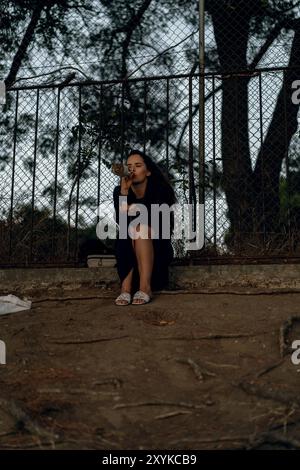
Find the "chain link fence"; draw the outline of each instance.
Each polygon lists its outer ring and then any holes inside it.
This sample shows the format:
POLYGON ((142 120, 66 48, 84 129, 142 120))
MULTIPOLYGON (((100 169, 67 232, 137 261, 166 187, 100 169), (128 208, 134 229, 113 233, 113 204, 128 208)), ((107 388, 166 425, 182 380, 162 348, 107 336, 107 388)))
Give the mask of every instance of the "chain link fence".
MULTIPOLYGON (((146 151, 167 173, 176 191, 179 204, 194 202, 199 193, 199 90, 199 76, 195 74, 84 84, 80 83, 61 87, 48 86, 15 88, 9 92, 5 125, 1 130, 2 141, 1 194, 1 264, 62 264, 83 262, 81 247, 84 242, 96 239, 97 209, 100 203, 103 209, 112 210, 112 190, 119 181, 110 171, 111 163, 125 156, 131 148, 139 148, 146 151)), ((298 74, 297 70, 282 69, 230 75, 207 74, 205 78, 206 101, 205 106, 205 166, 204 170, 205 218, 205 245, 202 250, 186 252, 184 241, 173 240, 176 256, 200 261, 225 258, 236 259, 263 256, 298 256, 300 208, 299 195, 299 125, 297 119, 297 106, 291 102, 291 85, 298 74)), ((104 240, 91 247, 103 253, 113 253, 113 240, 104 240)))
POLYGON ((77 264, 86 260, 85 243, 91 242, 90 250, 113 253, 113 242, 96 242, 97 206, 110 208, 113 188, 119 181, 110 171, 111 161, 122 158, 131 147, 144 149, 169 175, 181 203, 193 202, 204 184, 205 224, 205 247, 198 252, 186 252, 184 241, 173 240, 177 259, 192 258, 194 262, 228 259, 242 261, 251 257, 297 257, 299 252, 299 143, 298 102, 292 102, 293 84, 300 79, 300 28, 299 24, 300 2, 289 0, 256 0, 252 2, 241 0, 205 0, 205 153, 204 180, 200 181, 199 144, 199 26, 198 3, 187 0, 143 0, 33 1, 18 0, 1 5, 1 39, 3 46, 0 69, 7 86, 6 102, 0 120, 0 228, 2 265, 77 264))

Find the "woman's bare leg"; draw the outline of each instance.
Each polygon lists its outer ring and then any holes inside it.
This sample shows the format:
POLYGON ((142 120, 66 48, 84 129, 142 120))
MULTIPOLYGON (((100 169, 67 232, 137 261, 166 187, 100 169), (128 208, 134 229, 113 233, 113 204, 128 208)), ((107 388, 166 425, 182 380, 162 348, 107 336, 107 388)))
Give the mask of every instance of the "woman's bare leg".
MULTIPOLYGON (((147 293, 147 294, 151 294, 151 279, 153 267, 154 257, 153 243, 152 242, 150 228, 147 228, 148 232, 148 239, 139 238, 137 239, 132 239, 132 243, 133 247, 137 260, 140 280, 139 289, 147 293)), ((132 281, 133 273, 133 268, 131 270, 123 281, 121 287, 121 292, 131 292, 132 281)), ((128 302, 121 300, 117 302, 121 304, 125 304, 128 302)), ((138 299, 134 301, 137 303, 142 303, 142 299, 138 299)))
MULTIPOLYGON (((133 267, 126 277, 122 282, 121 287, 121 293, 126 292, 130 293, 131 291, 132 281, 133 271, 133 267)), ((127 304, 127 301, 125 300, 118 300, 117 304, 127 304)))
MULTIPOLYGON (((150 228, 148 234, 149 238, 139 238, 133 241, 134 249, 137 259, 139 274, 140 282, 139 289, 145 292, 149 295, 151 294, 151 278, 153 269, 154 257, 154 252, 152 239, 150 237, 150 228)), ((144 302, 140 299, 136 299, 134 303, 140 303, 144 302)))
POLYGON ((133 267, 131 270, 123 281, 121 287, 121 292, 131 292, 132 279, 133 273, 133 267))

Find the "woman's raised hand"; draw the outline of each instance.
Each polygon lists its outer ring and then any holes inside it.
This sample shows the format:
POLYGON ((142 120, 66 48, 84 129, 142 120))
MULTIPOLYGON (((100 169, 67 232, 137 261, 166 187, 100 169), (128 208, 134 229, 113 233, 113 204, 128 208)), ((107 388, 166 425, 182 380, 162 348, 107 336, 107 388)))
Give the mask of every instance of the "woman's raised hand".
POLYGON ((129 174, 129 176, 123 176, 121 179, 121 195, 128 195, 129 188, 131 187, 133 179, 132 178, 132 174, 129 174))

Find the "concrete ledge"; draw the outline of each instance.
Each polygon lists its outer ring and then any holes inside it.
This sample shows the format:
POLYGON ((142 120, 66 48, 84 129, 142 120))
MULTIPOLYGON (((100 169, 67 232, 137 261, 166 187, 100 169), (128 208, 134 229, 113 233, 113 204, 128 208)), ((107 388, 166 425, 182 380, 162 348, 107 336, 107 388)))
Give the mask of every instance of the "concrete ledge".
POLYGON ((59 289, 66 290, 76 290, 83 287, 93 287, 105 289, 117 287, 119 284, 116 268, 104 267, 99 268, 31 268, 25 269, 21 268, 5 269, 0 269, 0 293, 25 292, 29 292, 37 290, 59 289))
POLYGON ((229 264, 227 265, 177 266, 172 267, 170 271, 170 284, 177 287, 187 289, 212 288, 226 288, 230 287, 249 288, 274 289, 278 288, 283 289, 289 288, 300 289, 300 264, 273 264, 255 265, 251 264, 235 265, 229 264))
MULTIPOLYGON (((285 289, 300 289, 300 264, 244 265, 233 265, 174 266, 170 266, 170 289, 185 289, 189 290, 235 288, 285 289)), ((0 269, 0 294, 19 292, 31 292, 37 290, 60 289, 64 291, 75 290, 84 287, 106 289, 118 289, 119 283, 116 267, 102 267, 100 268, 74 268, 0 269)))

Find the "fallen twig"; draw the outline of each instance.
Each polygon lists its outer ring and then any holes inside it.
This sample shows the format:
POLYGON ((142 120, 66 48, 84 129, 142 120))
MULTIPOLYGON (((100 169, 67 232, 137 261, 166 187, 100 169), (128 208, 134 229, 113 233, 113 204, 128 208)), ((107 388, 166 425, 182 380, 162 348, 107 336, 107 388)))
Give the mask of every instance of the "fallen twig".
POLYGON ((198 439, 199 438, 191 439, 192 438, 182 439, 170 442, 170 445, 178 445, 191 443, 196 444, 208 444, 213 443, 211 444, 222 442, 240 442, 242 441, 249 442, 249 436, 223 436, 225 437, 198 439))
MULTIPOLYGON (((299 424, 300 420, 300 418, 294 418, 293 420, 287 421, 287 420, 283 423, 277 423, 272 426, 269 430, 270 431, 276 431, 280 429, 284 428, 284 433, 286 434, 287 427, 288 427, 299 424)), ((295 410, 292 410, 288 415, 287 417, 289 417, 292 411, 294 414, 295 410)))
POLYGON ((281 365, 284 361, 282 358, 281 360, 276 362, 272 364, 271 364, 260 371, 256 373, 255 378, 258 378, 262 376, 281 365))
POLYGON ((161 337, 155 338, 153 339, 160 340, 202 340, 231 339, 244 338, 253 337, 266 334, 268 333, 264 332, 259 332, 261 333, 245 334, 215 334, 199 336, 192 336, 170 337, 161 337))
POLYGON ((44 442, 39 441, 41 442, 37 443, 33 442, 26 444, 2 444, 1 446, 1 450, 18 450, 33 449, 37 447, 40 449, 51 446, 52 450, 54 448, 56 444, 63 443, 62 439, 59 441, 55 441, 55 445, 52 445, 54 444, 48 441, 44 442))
POLYGON ((193 413, 189 411, 177 410, 179 411, 176 411, 160 415, 156 416, 154 419, 158 420, 159 419, 165 419, 173 417, 180 415, 184 415, 188 414, 189 415, 193 413))
POLYGON ((186 363, 191 366, 192 369, 197 379, 202 382, 203 380, 204 382, 204 377, 205 375, 209 376, 214 377, 217 375, 205 369, 201 366, 201 368, 200 369, 200 365, 190 358, 185 359, 177 358, 176 357, 176 361, 182 363, 186 363))
POLYGON ((226 436, 217 438, 197 439, 184 439, 173 441, 169 444, 174 445, 179 445, 188 443, 199 444, 216 444, 224 442, 246 442, 246 445, 242 448, 246 450, 254 449, 264 444, 270 443, 273 444, 281 444, 286 446, 290 448, 299 449, 300 447, 300 442, 292 438, 288 438, 278 433, 263 433, 258 436, 250 437, 252 436, 226 436))
POLYGON ((240 369, 240 366, 238 365, 222 363, 216 363, 206 360, 205 359, 205 364, 215 367, 226 368, 231 368, 240 369))
POLYGON ((205 405, 195 404, 183 402, 179 402, 157 401, 150 401, 148 402, 140 402, 124 404, 117 404, 112 408, 114 409, 127 408, 131 407, 152 406, 175 406, 187 408, 198 409, 202 409, 206 407, 205 405))
POLYGON ((76 389, 67 389, 63 390, 56 388, 46 388, 44 389, 37 389, 37 392, 41 394, 64 394, 77 395, 75 394, 84 395, 88 395, 92 396, 99 397, 99 395, 112 395, 117 396, 118 394, 117 392, 99 391, 84 389, 80 388, 76 389))
POLYGON ((123 384, 123 382, 121 379, 117 378, 110 378, 99 381, 93 382, 92 386, 104 385, 111 384, 115 386, 115 388, 121 388, 123 384))
POLYGON ((48 341, 52 344, 75 345, 73 344, 89 344, 106 341, 110 341, 117 340, 130 337, 128 336, 130 335, 124 335, 120 336, 114 337, 101 338, 97 338, 89 340, 72 340, 66 341, 61 340, 56 340, 48 341))

